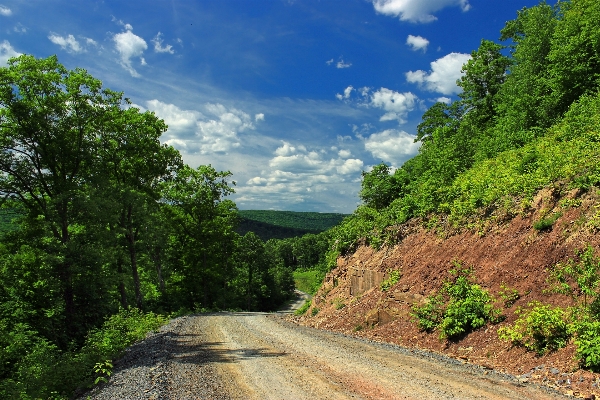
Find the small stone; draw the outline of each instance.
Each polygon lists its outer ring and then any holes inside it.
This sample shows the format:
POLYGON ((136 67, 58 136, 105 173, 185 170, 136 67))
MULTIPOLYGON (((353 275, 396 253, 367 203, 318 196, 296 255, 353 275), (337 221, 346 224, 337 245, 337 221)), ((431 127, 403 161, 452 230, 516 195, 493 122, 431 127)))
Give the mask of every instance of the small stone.
POLYGON ((559 370, 555 368, 551 368, 550 372, 553 374, 555 374, 555 375, 559 373, 560 372, 559 370))

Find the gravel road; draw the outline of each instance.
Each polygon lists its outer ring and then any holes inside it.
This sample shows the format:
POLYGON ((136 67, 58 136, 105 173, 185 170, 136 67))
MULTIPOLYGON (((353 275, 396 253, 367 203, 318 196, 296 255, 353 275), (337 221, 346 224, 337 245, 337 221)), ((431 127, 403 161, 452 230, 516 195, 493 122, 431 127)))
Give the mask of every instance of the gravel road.
POLYGON ((219 313, 179 317, 146 339, 128 349, 124 357, 115 364, 115 372, 109 382, 86 394, 83 398, 103 399, 556 399, 565 397, 532 385, 519 383, 515 378, 495 373, 434 354, 366 341, 297 325, 286 320, 283 314, 243 313, 219 313))

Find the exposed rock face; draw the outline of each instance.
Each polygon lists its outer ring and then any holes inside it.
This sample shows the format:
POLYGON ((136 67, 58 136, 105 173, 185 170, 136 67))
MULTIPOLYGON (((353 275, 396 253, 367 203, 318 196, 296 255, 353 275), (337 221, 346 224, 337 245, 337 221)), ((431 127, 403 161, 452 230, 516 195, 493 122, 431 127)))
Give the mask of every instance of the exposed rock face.
MULTIPOLYGON (((534 300, 554 305, 569 306, 574 301, 566 296, 546 294, 548 270, 557 264, 576 258, 576 251, 591 245, 600 257, 600 194, 596 188, 586 193, 555 188, 541 191, 534 199, 529 208, 512 212, 493 210, 467 228, 456 229, 447 224, 444 229, 427 230, 421 222, 413 221, 398 229, 398 243, 391 247, 376 250, 367 246, 360 246, 355 253, 338 259, 337 267, 329 273, 314 302, 319 312, 304 314, 299 323, 414 347, 426 348, 487 366, 517 374, 524 373, 541 364, 551 365, 565 372, 578 369, 572 344, 554 353, 541 357, 498 339, 497 329, 516 320, 514 311, 534 300), (440 341, 437 332, 430 333, 420 332, 411 316, 411 306, 425 303, 427 296, 437 291, 450 276, 449 272, 457 262, 472 269, 477 283, 497 299, 496 306, 501 308, 506 320, 499 324, 486 326, 457 341, 440 341), (506 309, 499 295, 502 286, 518 290, 520 298, 506 309), (379 287, 391 270, 399 270, 402 278, 385 293, 379 287), (533 224, 550 215, 561 215, 549 229, 536 230, 533 224), (468 352, 459 349, 471 348, 468 352)), ((591 373, 579 371, 590 385, 591 373)))

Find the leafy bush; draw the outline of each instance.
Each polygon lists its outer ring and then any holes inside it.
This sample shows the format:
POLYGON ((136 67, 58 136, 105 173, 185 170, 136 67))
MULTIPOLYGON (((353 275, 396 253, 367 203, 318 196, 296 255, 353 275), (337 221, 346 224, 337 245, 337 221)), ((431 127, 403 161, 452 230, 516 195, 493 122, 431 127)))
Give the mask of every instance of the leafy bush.
POLYGON ((535 301, 528 304, 527 308, 520 308, 515 312, 519 317, 512 326, 504 327, 498 330, 499 339, 511 341, 513 344, 522 346, 541 355, 556 350, 565 346, 571 336, 571 330, 566 312, 562 308, 549 306, 535 301))
POLYGON ((427 304, 423 306, 414 306, 412 316, 416 319, 420 329, 430 331, 436 328, 440 328, 440 338, 454 338, 484 326, 488 322, 497 323, 501 318, 500 311, 493 307, 493 299, 489 293, 471 280, 472 271, 468 269, 463 269, 460 264, 456 263, 457 269, 450 271, 456 277, 454 281, 447 281, 437 295, 429 296, 427 304))
POLYGON ((380 285, 380 290, 385 291, 389 290, 392 286, 399 282, 399 281, 401 277, 401 271, 399 270, 393 270, 389 271, 389 277, 383 281, 380 285))
POLYGON ((574 328, 576 336, 574 341, 576 345, 576 356, 579 360, 582 366, 596 372, 600 372, 600 321, 596 321, 586 320, 588 321, 577 322, 574 328))
POLYGON ((430 332, 434 330, 442 321, 445 311, 445 300, 442 294, 428 296, 426 304, 422 306, 415 305, 413 306, 411 315, 416 321, 420 330, 430 332))

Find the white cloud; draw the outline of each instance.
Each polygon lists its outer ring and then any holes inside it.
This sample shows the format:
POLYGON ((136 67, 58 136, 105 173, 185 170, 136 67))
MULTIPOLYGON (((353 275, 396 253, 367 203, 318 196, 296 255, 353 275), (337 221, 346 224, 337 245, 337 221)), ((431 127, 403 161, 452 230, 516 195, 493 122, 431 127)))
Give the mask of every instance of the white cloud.
POLYGON ((4 41, 0 43, 0 67, 6 65, 9 58, 10 59, 11 58, 20 56, 23 53, 20 53, 14 50, 14 49, 7 40, 4 40, 4 41))
POLYGON ((6 6, 0 5, 0 15, 5 16, 11 16, 12 14, 12 10, 6 6))
POLYGON ((145 61, 141 54, 148 48, 147 44, 144 39, 136 35, 131 32, 131 25, 125 24, 126 31, 114 35, 113 40, 115 43, 116 49, 120 55, 121 59, 120 64, 134 77, 140 77, 139 73, 133 68, 131 59, 135 57, 140 57, 140 60, 143 66, 145 61))
POLYGON ((414 137, 406 132, 393 129, 389 129, 379 133, 375 133, 364 139, 364 143, 365 147, 374 157, 390 163, 398 168, 401 165, 408 159, 417 153, 420 143, 414 143, 414 137))
POLYGON ((326 62, 327 65, 331 65, 334 61, 333 57, 332 59, 331 59, 327 61, 326 62))
POLYGON ((336 68, 340 69, 352 67, 352 63, 347 63, 342 59, 340 59, 336 65, 336 68))
POLYGON ((451 53, 430 63, 431 71, 428 73, 422 70, 412 71, 406 72, 406 78, 408 82, 417 84, 429 91, 436 92, 446 95, 450 95, 459 93, 461 89, 456 85, 456 81, 462 76, 461 68, 471 57, 470 55, 461 53, 451 53))
POLYGON ((340 158, 345 159, 349 158, 351 156, 351 152, 348 150, 347 150, 341 149, 343 150, 339 150, 338 155, 340 158))
POLYGON ((265 116, 264 113, 257 113, 259 114, 255 114, 255 122, 263 121, 265 120, 265 116))
POLYGON ((349 99, 351 94, 355 89, 350 85, 345 89, 343 94, 336 94, 336 98, 339 100, 349 99))
POLYGON ((190 110, 183 110, 172 104, 168 104, 155 99, 148 101, 146 103, 148 109, 154 111, 157 116, 165 121, 168 126, 168 136, 179 138, 173 140, 179 140, 183 138, 192 138, 195 136, 197 123, 204 117, 201 112, 190 110))
POLYGON ((97 47, 98 45, 98 43, 94 40, 90 38, 85 38, 86 42, 87 45, 91 45, 97 47))
POLYGON ((208 104, 204 107, 209 113, 214 115, 218 119, 213 119, 198 122, 196 134, 199 140, 200 149, 199 150, 201 154, 218 153, 226 153, 232 149, 241 145, 238 133, 255 129, 250 115, 240 110, 233 108, 227 108, 220 104, 208 104))
POLYGON ((433 13, 449 6, 460 6, 463 12, 468 11, 471 7, 468 0, 371 0, 376 12, 386 15, 397 17, 403 21, 409 21, 415 23, 427 23, 437 20, 433 13))
POLYGON ((397 120, 400 124, 405 123, 407 114, 414 109, 417 100, 417 96, 410 92, 402 93, 396 92, 386 88, 381 88, 371 95, 370 104, 371 106, 383 109, 386 113, 380 119, 380 121, 384 121, 397 120))
POLYGON ((85 51, 85 49, 81 47, 79 43, 71 33, 67 37, 60 36, 56 33, 52 33, 47 37, 51 42, 60 46, 64 50, 70 53, 80 53, 85 51))
POLYGON ((346 159, 343 164, 337 167, 336 168, 337 172, 343 175, 345 175, 362 171, 363 166, 364 164, 362 160, 358 159, 346 159))
POLYGON ((407 38, 406 43, 408 45, 412 48, 413 51, 423 50, 423 52, 426 52, 429 41, 426 39, 420 36, 416 36, 412 35, 409 34, 407 38))
POLYGON ((175 51, 173 50, 171 45, 162 46, 163 41, 161 38, 162 33, 158 32, 156 36, 152 41, 154 44, 154 51, 158 53, 165 53, 174 54, 175 51))
POLYGON ((437 97, 436 101, 439 102, 447 104, 449 104, 451 103, 451 99, 447 97, 443 96, 438 98, 437 97))

